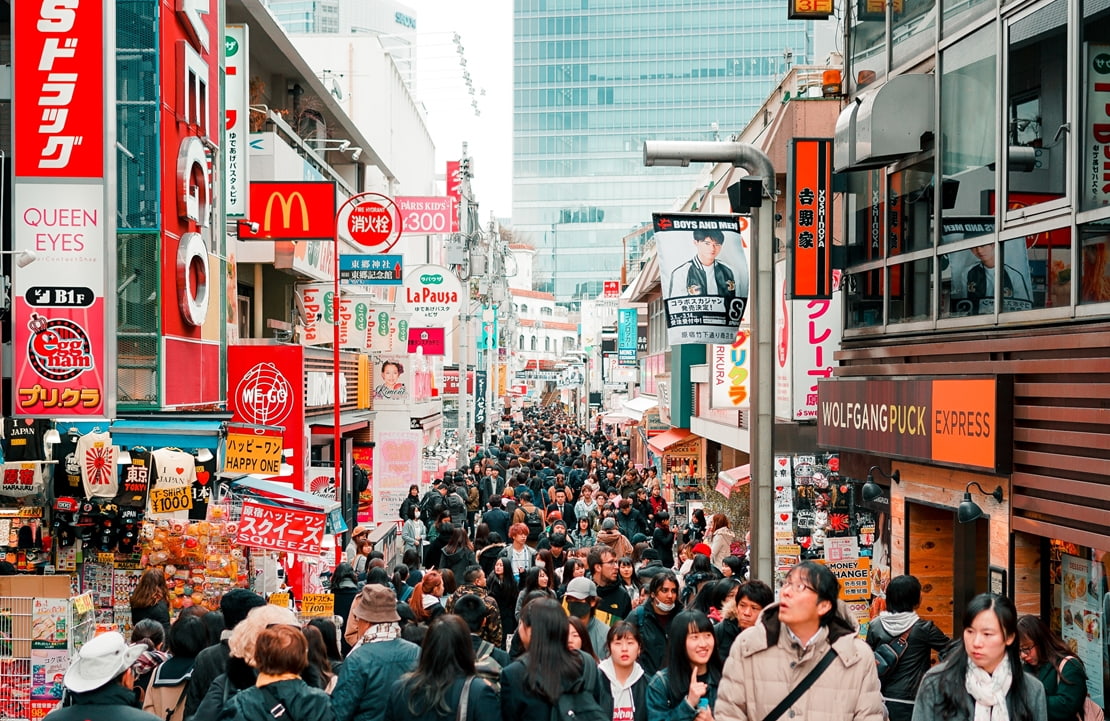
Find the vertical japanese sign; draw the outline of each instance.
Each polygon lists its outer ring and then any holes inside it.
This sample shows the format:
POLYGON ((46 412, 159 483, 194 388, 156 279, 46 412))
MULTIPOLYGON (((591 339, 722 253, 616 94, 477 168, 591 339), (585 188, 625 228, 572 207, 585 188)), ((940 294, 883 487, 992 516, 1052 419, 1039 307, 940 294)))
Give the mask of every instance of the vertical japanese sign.
POLYGON ((710 349, 710 407, 714 409, 746 409, 750 407, 751 332, 749 326, 740 326, 731 345, 713 345, 710 349))
POLYGON ((638 308, 620 308, 618 312, 618 364, 624 366, 637 366, 637 358, 638 308))
POLYGON ((474 400, 475 404, 474 421, 476 425, 486 423, 487 417, 486 399, 488 384, 487 372, 483 370, 479 370, 475 372, 475 393, 474 400))
POLYGON ((248 208, 249 168, 247 148, 249 125, 249 72, 248 25, 230 25, 225 28, 225 116, 224 139, 226 213, 228 217, 246 217, 248 208))
POLYGON ((788 205, 793 231, 789 255, 792 264, 790 269, 792 298, 830 298, 832 291, 832 139, 795 138, 791 145, 788 183, 789 191, 788 205))
POLYGON ((816 420, 818 409, 818 380, 830 378, 835 366, 833 355, 839 348, 841 339, 842 319, 842 293, 837 289, 831 299, 791 300, 793 321, 792 366, 793 377, 790 420, 816 420))
POLYGON ((748 228, 747 218, 701 214, 653 214, 661 281, 669 344, 730 344, 744 315, 748 300, 749 274, 748 258, 741 233, 748 228))
POLYGON ((1085 126, 1082 138, 1084 164, 1081 178, 1083 210, 1087 210, 1102 207, 1110 203, 1110 184, 1107 180, 1106 165, 1110 156, 1110 44, 1084 43, 1084 61, 1086 92, 1086 105, 1085 126))
POLYGON ((460 161, 447 161, 446 166, 446 193, 452 202, 452 211, 451 232, 459 232, 459 208, 461 205, 461 176, 460 161))
POLYGON ((419 483, 421 476, 421 462, 422 432, 417 430, 375 430, 376 444, 373 455, 373 516, 377 519, 395 519, 400 517, 400 507, 412 483, 419 483))
POLYGON ((13 146, 17 148, 15 160, 12 249, 18 254, 33 253, 34 261, 14 269, 12 293, 14 416, 114 416, 114 394, 108 381, 115 362, 109 357, 107 324, 116 307, 105 295, 106 277, 114 265, 106 260, 115 256, 113 200, 105 190, 110 154, 115 152, 115 107, 106 100, 114 97, 114 5, 93 0, 82 3, 23 2, 12 5, 13 146))

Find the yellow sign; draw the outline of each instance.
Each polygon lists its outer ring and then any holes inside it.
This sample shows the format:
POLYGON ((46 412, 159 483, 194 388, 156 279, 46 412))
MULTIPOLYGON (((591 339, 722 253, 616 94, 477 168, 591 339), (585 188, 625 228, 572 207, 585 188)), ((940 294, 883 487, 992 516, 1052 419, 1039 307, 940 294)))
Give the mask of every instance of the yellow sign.
POLYGON ((257 435, 241 433, 229 433, 227 437, 225 470, 229 472, 264 475, 278 475, 281 469, 283 442, 282 435, 257 435))
POLYGON ((840 599, 845 601, 864 600, 870 600, 870 558, 865 557, 855 559, 836 561, 819 561, 832 571, 840 583, 840 599))
POLYGON ((38 518, 43 516, 43 509, 40 507, 25 506, 20 508, 18 513, 19 517, 28 518, 38 518))
POLYGON ((301 607, 301 615, 305 617, 329 617, 333 615, 334 611, 334 594, 304 594, 302 598, 301 607))
POLYGON ((73 603, 74 609, 77 613, 82 614, 92 612, 94 607, 91 593, 85 593, 73 598, 73 603))
POLYGON ((290 604, 290 595, 286 592, 281 593, 273 593, 269 595, 268 602, 269 604, 288 608, 290 604))
POLYGON ((114 565, 115 561, 115 557, 114 553, 108 552, 101 552, 97 554, 97 562, 101 564, 114 565))
POLYGON ((790 0, 788 19, 827 18, 834 12, 834 5, 833 0, 790 0))
POLYGON ((161 489, 152 489, 150 493, 150 507, 152 513, 169 513, 192 509, 192 489, 188 486, 175 486, 161 489))

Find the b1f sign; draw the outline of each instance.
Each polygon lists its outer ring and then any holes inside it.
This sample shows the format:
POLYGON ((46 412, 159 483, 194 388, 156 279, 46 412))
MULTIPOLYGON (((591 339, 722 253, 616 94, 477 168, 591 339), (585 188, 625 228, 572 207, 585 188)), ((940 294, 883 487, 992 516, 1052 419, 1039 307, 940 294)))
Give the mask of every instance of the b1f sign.
POLYGON ((403 233, 414 234, 448 233, 452 232, 453 219, 457 221, 456 206, 450 197, 426 197, 402 196, 395 198, 403 223, 403 233))

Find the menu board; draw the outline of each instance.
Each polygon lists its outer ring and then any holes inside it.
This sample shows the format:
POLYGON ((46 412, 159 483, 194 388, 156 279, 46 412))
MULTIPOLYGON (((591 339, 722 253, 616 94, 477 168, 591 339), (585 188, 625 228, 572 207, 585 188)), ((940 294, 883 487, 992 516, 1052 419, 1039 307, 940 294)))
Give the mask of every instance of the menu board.
MULTIPOLYGON (((1066 554, 1062 556, 1061 581, 1062 594, 1061 613, 1061 636, 1067 646, 1084 664, 1087 669, 1101 669, 1103 661, 1103 595, 1105 586, 1101 564, 1066 554)), ((1088 693, 1092 700, 1100 706, 1104 705, 1104 688, 1103 675, 1099 673, 1088 673, 1088 693)))

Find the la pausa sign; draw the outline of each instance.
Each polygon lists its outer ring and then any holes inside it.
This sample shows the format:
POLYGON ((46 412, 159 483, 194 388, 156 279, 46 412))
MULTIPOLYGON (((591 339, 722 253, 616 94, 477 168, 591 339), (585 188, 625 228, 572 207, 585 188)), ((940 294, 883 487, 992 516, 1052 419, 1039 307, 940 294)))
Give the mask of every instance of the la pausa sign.
POLYGON ((459 312, 463 296, 462 282, 446 267, 434 265, 421 265, 410 269, 406 269, 401 296, 405 310, 413 315, 411 321, 412 327, 445 327, 459 312))
POLYGON ((818 446, 832 450, 852 450, 892 457, 998 473, 1008 473, 1011 463, 1012 419, 1012 379, 1008 377, 893 380, 847 380, 821 381, 818 386, 818 446))

